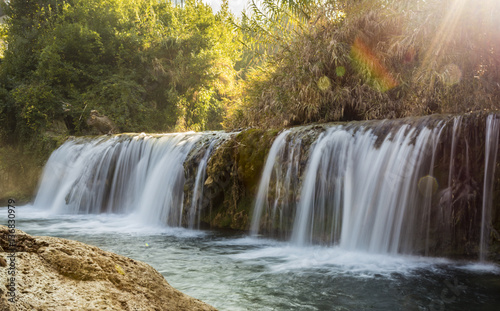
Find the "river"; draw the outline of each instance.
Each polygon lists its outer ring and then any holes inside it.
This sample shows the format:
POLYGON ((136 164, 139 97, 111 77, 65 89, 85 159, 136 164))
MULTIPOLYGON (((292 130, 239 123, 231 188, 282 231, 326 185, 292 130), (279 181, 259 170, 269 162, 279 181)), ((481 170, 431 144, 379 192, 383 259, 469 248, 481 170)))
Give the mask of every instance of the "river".
POLYGON ((208 231, 145 225, 136 221, 137 214, 53 214, 50 210, 21 205, 16 216, 17 228, 33 235, 46 235, 77 240, 150 264, 162 274, 172 286, 221 310, 497 310, 500 305, 500 269, 497 265, 455 261, 449 259, 395 255, 383 255, 345 250, 336 246, 299 246, 287 242, 249 236, 245 233, 229 231, 208 231))

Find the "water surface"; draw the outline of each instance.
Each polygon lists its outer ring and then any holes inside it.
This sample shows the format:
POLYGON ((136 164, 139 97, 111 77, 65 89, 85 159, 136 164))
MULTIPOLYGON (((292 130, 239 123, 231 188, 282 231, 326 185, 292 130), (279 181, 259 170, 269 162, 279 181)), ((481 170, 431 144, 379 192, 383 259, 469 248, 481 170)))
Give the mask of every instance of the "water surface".
POLYGON ((221 310, 500 310, 500 268, 494 265, 452 261, 446 259, 404 256, 394 256, 348 251, 335 247, 309 246, 296 246, 290 243, 260 238, 251 238, 242 233, 214 231, 201 231, 140 224, 136 221, 137 215, 100 214, 96 215, 56 215, 27 206, 19 207, 16 218, 17 228, 33 235, 46 235, 78 240, 152 265, 176 288, 221 310))

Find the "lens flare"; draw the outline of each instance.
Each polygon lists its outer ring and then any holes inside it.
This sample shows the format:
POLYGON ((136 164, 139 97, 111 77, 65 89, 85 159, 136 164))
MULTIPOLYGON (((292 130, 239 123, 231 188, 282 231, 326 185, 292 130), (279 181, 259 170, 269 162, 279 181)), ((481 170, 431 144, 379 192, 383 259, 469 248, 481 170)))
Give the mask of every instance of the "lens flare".
POLYGON ((363 74, 368 81, 371 82, 374 87, 383 92, 391 89, 397 85, 397 83, 390 73, 385 67, 379 59, 365 43, 358 37, 355 40, 351 50, 351 55, 354 67, 362 74, 363 74))
POLYGON ((427 51, 423 60, 420 71, 427 75, 431 73, 436 64, 444 57, 443 54, 447 50, 442 48, 445 47, 454 39, 453 35, 461 21, 461 16, 464 14, 468 0, 455 0, 441 22, 441 24, 432 41, 430 46, 427 51))
POLYGON ((427 175, 420 178, 418 184, 418 188, 420 192, 423 196, 428 198, 435 194, 438 189, 438 183, 434 176, 428 175, 427 175))
POLYGON ((321 91, 325 92, 330 89, 331 85, 330 79, 326 76, 322 76, 318 81, 317 83, 318 87, 321 91))
POLYGON ((462 72, 458 66, 452 63, 445 66, 442 71, 442 79, 445 84, 449 86, 456 84, 457 84, 461 81, 462 77, 462 72))
POLYGON ((344 76, 346 71, 345 67, 341 66, 337 66, 339 67, 336 67, 336 74, 338 77, 342 77, 344 76))

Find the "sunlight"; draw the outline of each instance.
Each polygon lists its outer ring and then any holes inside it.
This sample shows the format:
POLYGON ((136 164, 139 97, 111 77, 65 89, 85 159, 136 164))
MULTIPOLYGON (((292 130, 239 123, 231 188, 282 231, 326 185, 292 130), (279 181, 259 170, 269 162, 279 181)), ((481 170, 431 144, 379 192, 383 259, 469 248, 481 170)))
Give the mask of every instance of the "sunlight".
MULTIPOLYGON (((469 0, 454 0, 450 6, 448 11, 444 17, 439 28, 432 41, 430 46, 425 55, 421 67, 421 73, 430 74, 433 70, 442 65, 439 61, 450 54, 445 54, 447 45, 454 43, 458 40, 465 40, 459 36, 458 29, 463 20, 467 15, 472 14, 467 8, 476 8, 481 13, 476 17, 480 18, 482 26, 487 26, 492 27, 494 23, 488 23, 496 19, 494 15, 495 10, 498 6, 498 1, 494 0, 486 0, 480 3, 469 0)), ((458 66, 452 63, 449 63, 441 70, 445 84, 451 85, 459 82, 462 75, 458 66)), ((493 30, 491 29, 484 29, 485 33, 493 30)), ((431 77, 431 87, 435 80, 431 77)))
POLYGON ((436 67, 442 48, 448 44, 452 38, 452 35, 455 31, 462 15, 466 4, 468 0, 455 0, 453 4, 443 20, 440 27, 429 48, 424 58, 422 65, 422 69, 426 72, 431 72, 431 69, 436 67))

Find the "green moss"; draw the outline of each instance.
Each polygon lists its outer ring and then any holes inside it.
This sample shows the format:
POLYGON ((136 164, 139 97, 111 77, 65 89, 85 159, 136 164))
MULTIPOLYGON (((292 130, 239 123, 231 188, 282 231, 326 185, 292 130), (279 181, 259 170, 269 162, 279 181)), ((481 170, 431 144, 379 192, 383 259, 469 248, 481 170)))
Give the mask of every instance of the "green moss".
POLYGON ((239 200, 237 207, 237 211, 240 212, 244 212, 248 214, 249 214, 253 211, 254 203, 254 197, 253 195, 251 196, 248 195, 243 197, 239 200))
POLYGON ((228 228, 246 231, 249 227, 249 221, 253 206, 256 190, 267 155, 278 132, 277 130, 250 129, 242 132, 219 147, 212 156, 207 167, 207 182, 204 190, 210 192, 210 208, 204 211, 201 218, 203 222, 208 223, 214 228, 228 228))
POLYGON ((219 227, 222 228, 230 228, 231 224, 231 217, 229 215, 225 215, 219 222, 219 227))
POLYGON ((278 130, 271 130, 251 129, 239 134, 236 138, 238 145, 236 157, 239 178, 240 178, 244 185, 249 191, 254 193, 260 179, 262 170, 266 160, 267 155, 278 132, 278 130))

